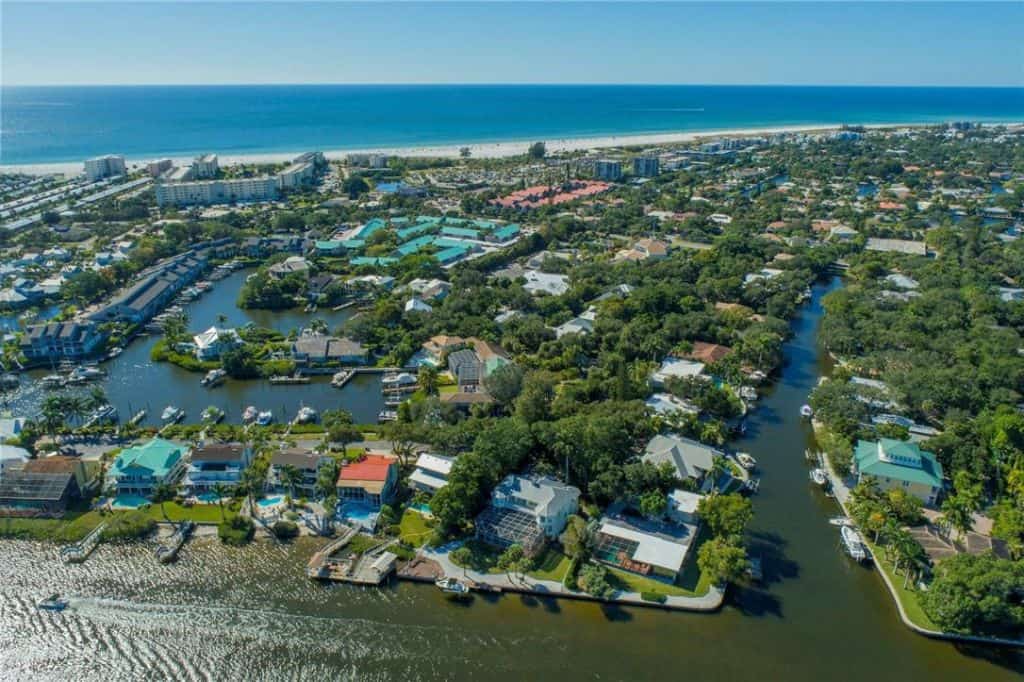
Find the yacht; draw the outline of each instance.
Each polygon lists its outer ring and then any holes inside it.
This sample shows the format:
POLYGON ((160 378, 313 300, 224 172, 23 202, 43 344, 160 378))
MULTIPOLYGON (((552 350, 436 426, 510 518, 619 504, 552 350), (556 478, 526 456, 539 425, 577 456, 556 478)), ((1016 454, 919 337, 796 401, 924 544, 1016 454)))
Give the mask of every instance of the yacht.
POLYGON ((119 347, 114 347, 108 352, 107 357, 109 359, 113 359, 119 356, 123 352, 123 348, 119 347))
POLYGON ((40 380, 41 385, 46 388, 60 388, 64 383, 64 378, 57 374, 44 375, 40 380))
POLYGON ((270 424, 273 420, 273 415, 271 411, 267 410, 268 411, 260 411, 256 418, 256 424, 261 426, 265 426, 270 424))
POLYGON ((175 423, 184 418, 185 413, 182 409, 169 405, 164 410, 161 415, 161 420, 168 423, 175 423))
POLYGON ((115 407, 109 403, 98 408, 87 417, 83 425, 89 427, 104 422, 114 421, 117 417, 117 411, 115 407))
POLYGON ((341 370, 332 376, 331 384, 333 387, 340 388, 344 386, 352 376, 352 372, 345 370, 341 370))
POLYGON ((243 411, 242 418, 243 422, 248 424, 254 421, 257 417, 259 413, 255 406, 250 405, 243 411))
POLYGON ((800 413, 802 417, 806 419, 810 419, 813 415, 813 411, 810 405, 804 404, 800 409, 800 413))
POLYGON ((868 551, 860 535, 854 527, 849 525, 842 525, 840 529, 841 540, 848 555, 858 561, 866 561, 869 557, 868 551))
POLYGON ((147 415, 147 411, 145 409, 141 409, 137 412, 130 418, 129 423, 132 425, 136 425, 140 423, 147 415))
POLYGON ((445 577, 435 581, 435 585, 444 593, 455 596, 464 596, 470 594, 470 587, 463 582, 455 578, 449 577, 445 577))
POLYGON ((222 382, 227 375, 227 372, 222 369, 218 368, 209 371, 201 381, 201 385, 209 387, 213 387, 222 382))
POLYGON ((308 406, 304 406, 300 408, 294 422, 296 424, 303 424, 315 422, 318 417, 316 410, 308 406))
POLYGON ((820 468, 815 468, 810 471, 810 479, 816 484, 824 488, 828 486, 829 484, 828 476, 824 470, 820 468))
POLYGON ((743 468, 749 471, 756 469, 756 461, 750 454, 743 452, 736 453, 736 459, 743 468))

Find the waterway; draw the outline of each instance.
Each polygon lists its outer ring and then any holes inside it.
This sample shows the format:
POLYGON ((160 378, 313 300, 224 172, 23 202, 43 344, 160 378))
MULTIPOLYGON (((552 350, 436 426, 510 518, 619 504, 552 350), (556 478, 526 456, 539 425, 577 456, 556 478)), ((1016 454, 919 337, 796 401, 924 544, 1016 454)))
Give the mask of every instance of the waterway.
MULTIPOLYGON (((342 389, 332 388, 329 375, 314 377, 309 384, 273 385, 264 380, 228 381, 210 390, 200 385, 201 373, 190 372, 166 362, 153 362, 150 358, 151 349, 161 337, 154 335, 135 338, 120 356, 101 365, 108 375, 96 384, 102 387, 124 421, 141 409, 148 411, 144 424, 156 425, 164 408, 169 404, 185 409, 187 422, 198 422, 202 411, 209 405, 215 405, 226 411, 226 422, 240 423, 242 413, 248 405, 271 410, 278 420, 293 418, 302 404, 318 410, 343 409, 350 411, 358 423, 374 423, 384 406, 378 375, 357 375, 342 389)), ((250 271, 241 270, 214 284, 210 291, 185 307, 189 317, 189 328, 197 333, 215 324, 235 328, 250 323, 285 333, 308 326, 313 319, 323 319, 333 332, 354 313, 351 308, 338 311, 328 309, 308 314, 298 309, 278 311, 240 309, 236 304, 239 290, 250 271), (217 320, 222 314, 227 318, 223 323, 217 320)), ((51 370, 34 370, 23 377, 22 387, 7 396, 8 406, 15 414, 31 415, 36 413, 47 391, 34 382, 51 370)), ((88 386, 76 390, 88 393, 88 386)))
POLYGON ((836 512, 834 504, 809 484, 803 454, 810 436, 797 411, 823 368, 815 334, 821 315, 820 297, 838 282, 814 286, 814 297, 794 324, 795 337, 784 348, 788 362, 781 380, 752 415, 747 436, 738 446, 757 457, 763 474, 752 535, 756 551, 765 555, 766 585, 734 592, 720 614, 703 615, 516 596, 477 598, 465 606, 448 602, 431 586, 401 584, 382 589, 320 585, 303 578, 302 568, 315 547, 309 539, 287 547, 261 543, 237 550, 199 541, 186 546, 177 565, 159 566, 148 547, 100 547, 85 564, 70 567, 57 563, 55 547, 19 541, 0 541, 0 642, 0 679, 339 679, 401 680, 508 679, 616 680, 681 679, 720 681, 747 680, 865 680, 992 681, 1021 679, 1024 662, 1012 653, 961 649, 914 635, 904 628, 877 573, 849 561, 839 550, 835 530, 825 519, 836 512), (70 610, 57 614, 35 611, 32 601, 57 590, 74 596, 70 610))

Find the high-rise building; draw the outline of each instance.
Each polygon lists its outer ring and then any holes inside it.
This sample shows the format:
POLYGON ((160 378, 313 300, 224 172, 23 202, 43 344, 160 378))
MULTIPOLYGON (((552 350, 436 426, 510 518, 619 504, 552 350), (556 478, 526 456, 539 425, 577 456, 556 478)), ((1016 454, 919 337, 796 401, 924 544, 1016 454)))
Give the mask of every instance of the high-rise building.
POLYGON ((88 159, 84 163, 84 168, 87 178, 91 181, 97 181, 109 177, 126 174, 126 165, 124 156, 108 155, 88 159))
POLYGON ((660 171, 659 160, 658 156, 642 156, 634 158, 633 163, 633 174, 639 177, 654 177, 658 175, 660 171))
POLYGON ((218 158, 216 154, 206 154, 194 159, 192 166, 192 174, 195 179, 209 179, 217 177, 219 170, 218 158))
POLYGON ((604 159, 595 161, 594 170, 594 178, 607 181, 617 181, 621 179, 622 175, 621 161, 604 159))

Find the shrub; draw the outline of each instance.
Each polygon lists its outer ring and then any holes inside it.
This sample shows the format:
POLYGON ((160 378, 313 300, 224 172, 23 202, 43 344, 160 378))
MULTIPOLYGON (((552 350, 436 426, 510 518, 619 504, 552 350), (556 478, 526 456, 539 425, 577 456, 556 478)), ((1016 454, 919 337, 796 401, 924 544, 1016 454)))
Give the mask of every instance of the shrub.
POLYGON ((663 594, 655 592, 641 591, 641 599, 645 601, 653 602, 658 603, 664 603, 666 600, 666 596, 663 594))
POLYGON ((415 550, 411 547, 402 543, 398 543, 391 546, 389 550, 395 554, 400 559, 406 561, 412 560, 416 554, 415 550))
POLYGON ((276 537, 280 539, 290 539, 298 536, 299 532, 299 528, 297 524, 291 521, 283 519, 276 521, 272 527, 272 530, 276 537))
POLYGON ((103 532, 103 538, 108 541, 121 541, 142 538, 151 534, 156 528, 156 521, 148 515, 139 511, 131 511, 126 513, 114 515, 108 520, 103 532))
POLYGON ((250 518, 243 516, 236 516, 218 525, 218 536, 224 544, 235 546, 240 546, 246 544, 252 539, 254 532, 254 524, 250 518))

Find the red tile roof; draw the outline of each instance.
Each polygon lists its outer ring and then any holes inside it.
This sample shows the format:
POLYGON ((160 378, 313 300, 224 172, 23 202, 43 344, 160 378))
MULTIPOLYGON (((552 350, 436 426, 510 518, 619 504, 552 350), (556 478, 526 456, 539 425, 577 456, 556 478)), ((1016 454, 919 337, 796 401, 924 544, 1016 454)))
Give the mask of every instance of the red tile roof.
POLYGON ((338 483, 342 481, 387 481, 388 471, 396 462, 395 458, 387 455, 375 454, 368 454, 361 460, 343 466, 339 474, 338 483))

